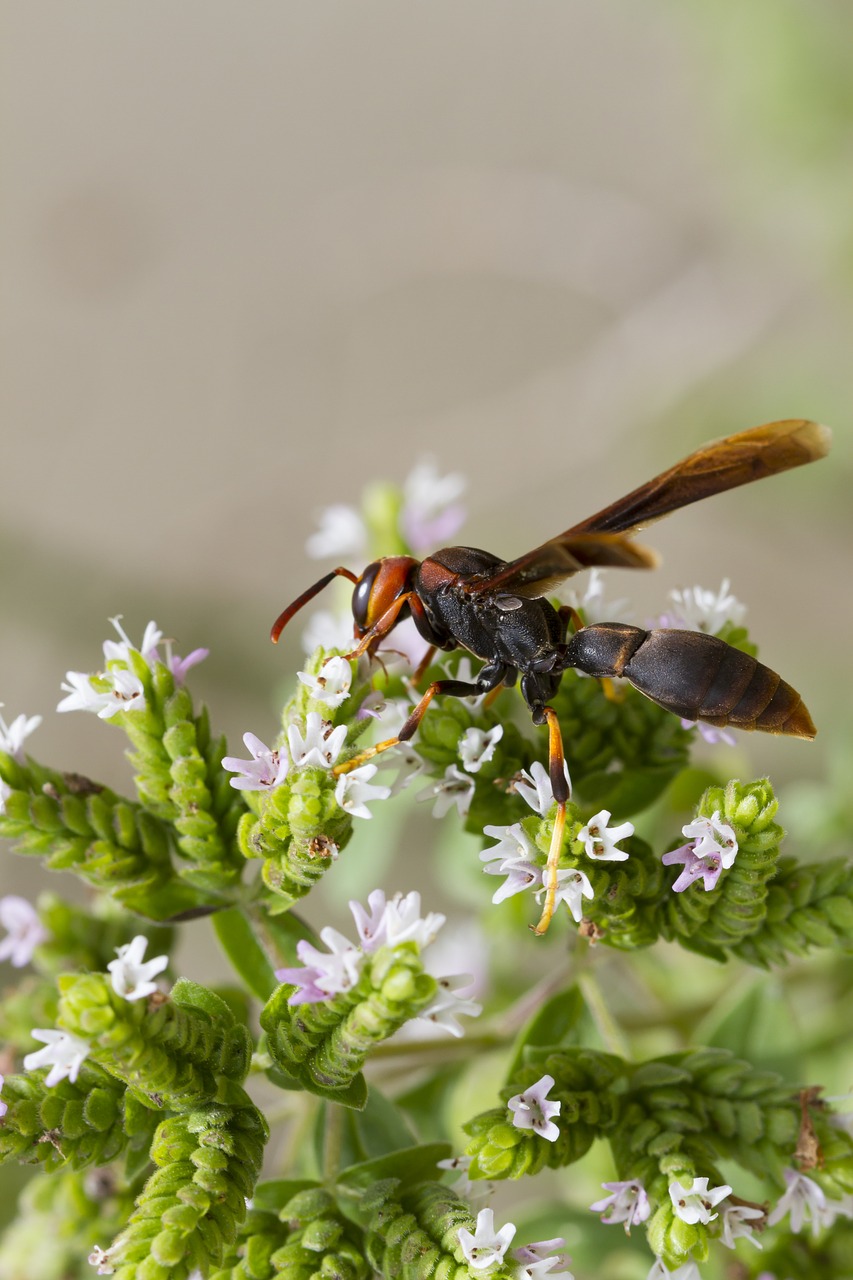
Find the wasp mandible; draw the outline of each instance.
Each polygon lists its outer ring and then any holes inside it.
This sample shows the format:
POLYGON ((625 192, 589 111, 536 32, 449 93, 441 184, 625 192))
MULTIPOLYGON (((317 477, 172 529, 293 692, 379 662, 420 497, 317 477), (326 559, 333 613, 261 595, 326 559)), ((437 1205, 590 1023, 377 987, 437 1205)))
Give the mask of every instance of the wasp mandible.
POLYGON ((559 859, 569 791, 559 722, 549 703, 569 667, 599 678, 622 677, 660 706, 685 719, 813 739, 816 729, 800 695, 773 670, 713 635, 691 630, 645 629, 614 621, 583 626, 570 606, 554 607, 545 597, 564 580, 589 567, 650 568, 657 564, 656 554, 631 540, 634 533, 670 512, 717 493, 817 460, 829 452, 830 429, 809 420, 793 419, 766 424, 710 443, 601 511, 514 560, 505 561, 491 553, 470 547, 444 547, 421 562, 409 556, 384 557, 369 564, 359 576, 341 565, 324 576, 281 613, 271 631, 274 643, 295 613, 338 575, 351 580, 355 646, 348 658, 371 654, 400 621, 410 616, 430 648, 416 675, 423 674, 435 649, 463 648, 484 661, 475 681, 433 680, 397 735, 363 751, 334 769, 337 774, 352 770, 379 753, 411 738, 435 695, 477 696, 520 681, 520 690, 536 725, 548 725, 549 771, 557 812, 545 876, 546 895, 537 933, 545 932, 554 910, 559 859))

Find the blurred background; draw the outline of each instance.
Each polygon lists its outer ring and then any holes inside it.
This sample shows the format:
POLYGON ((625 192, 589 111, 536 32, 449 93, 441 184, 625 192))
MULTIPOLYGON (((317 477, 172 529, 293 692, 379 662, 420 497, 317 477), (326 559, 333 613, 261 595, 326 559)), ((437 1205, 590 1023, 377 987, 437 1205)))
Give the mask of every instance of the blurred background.
MULTIPOLYGON (((763 657, 803 691, 822 732, 817 743, 750 741, 754 772, 819 780, 833 762, 852 707, 846 659, 853 627, 849 569, 853 283, 853 9, 827 0, 709 0, 689 5, 592 0, 275 3, 44 3, 4 5, 5 183, 2 224, 2 447, 0 692, 7 715, 43 713, 35 754, 122 787, 129 777, 116 732, 89 715, 53 716, 65 670, 95 670, 116 612, 136 641, 151 617, 186 651, 205 644, 212 655, 192 680, 233 747, 247 727, 266 738, 300 655, 297 636, 283 653, 268 644, 270 621, 321 572, 304 551, 324 504, 357 501, 364 485, 379 476, 401 481, 423 454, 468 477, 469 520, 459 540, 511 557, 596 510, 706 440, 778 417, 807 416, 829 422, 837 432, 831 460, 680 513, 651 531, 665 564, 658 574, 614 583, 613 596, 632 595, 635 619, 663 610, 668 588, 731 579, 763 657)), ((24 866, 4 863, 4 886, 23 884, 24 866)))

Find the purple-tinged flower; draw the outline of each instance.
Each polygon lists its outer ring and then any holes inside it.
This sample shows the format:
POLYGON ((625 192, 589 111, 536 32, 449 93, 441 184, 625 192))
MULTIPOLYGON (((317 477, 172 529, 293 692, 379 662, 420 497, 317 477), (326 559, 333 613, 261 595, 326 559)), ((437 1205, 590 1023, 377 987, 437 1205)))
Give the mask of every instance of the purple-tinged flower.
POLYGON ((236 757, 224 757, 221 762, 224 769, 238 775, 230 779, 230 785, 236 789, 255 791, 273 790, 285 780, 289 767, 289 760, 286 750, 271 749, 252 733, 248 732, 243 735, 243 742, 250 752, 252 759, 246 760, 236 757))
POLYGON ((513 1223, 508 1223, 496 1231, 494 1224, 494 1212, 489 1208, 479 1211, 474 1234, 465 1228, 459 1228, 457 1237, 467 1264, 475 1270, 484 1271, 502 1262, 506 1252, 516 1233, 516 1228, 513 1223))
POLYGON ((658 1257, 647 1275, 647 1280, 701 1280, 701 1274, 695 1261, 690 1260, 673 1271, 669 1270, 658 1257))
POLYGON ((0 899, 0 925, 7 931, 7 935, 0 943, 0 961, 9 960, 14 967, 19 968, 29 963, 34 951, 48 936, 35 909, 27 900, 16 895, 7 895, 0 899))
POLYGON ((590 1207, 592 1211, 600 1213, 602 1222, 606 1224, 624 1223, 626 1234, 630 1234, 630 1227, 639 1225, 650 1217, 651 1209, 649 1199, 641 1181, 637 1180, 607 1182, 601 1185, 612 1194, 593 1203, 590 1207))
MULTIPOLYGON (((24 754, 23 745, 26 739, 42 722, 42 717, 38 715, 27 717, 23 714, 19 714, 8 726, 4 718, 0 715, 0 750, 4 751, 19 763, 24 763, 24 754)), ((0 703, 0 708, 5 704, 0 703)))
POLYGON ((147 997, 157 991, 157 984, 150 980, 168 967, 168 956, 162 955, 145 962, 143 957, 149 941, 142 935, 136 935, 131 942, 116 949, 117 959, 108 963, 107 968, 111 975, 112 986, 117 995, 131 1002, 147 997))
MULTIPOLYGON (((431 944, 446 921, 446 917, 440 913, 431 912, 421 917, 421 900, 419 892, 413 891, 405 895, 398 893, 385 904, 377 932, 382 941, 378 945, 396 946, 413 941, 421 952, 431 944)), ((368 900, 375 907, 379 899, 372 893, 368 900)), ((355 905, 351 903, 351 908, 355 916, 355 905)))
POLYGON ((330 722, 322 719, 317 711, 307 713, 304 737, 296 725, 290 725, 287 731, 288 743, 293 764, 298 767, 317 766, 323 768, 331 768, 336 761, 344 745, 347 733, 346 725, 333 726, 330 722))
POLYGON ((297 955, 304 964, 305 968, 283 968, 275 971, 275 976, 279 981, 296 986, 297 990, 288 999, 288 1004, 311 1003, 324 1001, 335 995, 351 990, 358 982, 364 957, 363 952, 335 929, 327 926, 320 933, 321 940, 330 949, 326 952, 321 952, 306 940, 300 940, 296 946, 297 955))
POLYGON ((683 628, 717 634, 728 622, 740 626, 746 614, 746 607, 730 593, 730 581, 726 577, 717 593, 699 586, 690 587, 682 590, 674 589, 668 593, 673 605, 673 612, 660 620, 660 627, 683 628))
POLYGON ((739 1203, 725 1202, 721 1205, 720 1219, 721 1223, 720 1240, 723 1245, 729 1248, 734 1248, 736 1238, 744 1238, 761 1250, 763 1245, 754 1236, 755 1229, 764 1225, 765 1212, 757 1206, 739 1203))
POLYGON ((684 869, 672 885, 673 891, 680 894, 701 877, 706 892, 715 888, 722 869, 722 863, 718 857, 697 858, 691 845, 687 844, 662 855, 662 864, 667 865, 683 865, 684 869))
POLYGON ((340 706, 348 698, 352 683, 352 670, 349 662, 342 657, 335 655, 326 661, 316 676, 304 671, 297 671, 297 679, 309 689, 313 698, 334 709, 340 706))
POLYGON ((386 938, 385 922, 386 908, 386 897, 383 890, 375 889, 368 894, 369 913, 357 900, 351 900, 349 904, 355 923, 362 949, 367 953, 372 953, 385 944, 386 938))
POLYGON ((115 1269, 110 1260, 109 1251, 102 1248, 96 1244, 88 1256, 88 1261, 91 1266, 97 1267, 97 1275, 109 1275, 114 1274, 115 1269))
POLYGON ((441 779, 435 780, 416 797, 420 800, 434 799, 433 816, 440 819, 455 805, 460 818, 466 817, 469 809, 475 786, 474 780, 471 776, 461 772, 456 765, 449 765, 441 779))
POLYGON ((509 1099, 508 1108, 513 1114, 512 1123, 517 1129, 532 1130, 540 1136, 552 1142, 557 1140, 560 1135, 559 1127, 551 1120, 552 1116, 559 1115, 561 1108, 560 1101, 549 1101, 547 1096, 555 1083, 554 1077, 546 1074, 541 1079, 521 1093, 509 1099))
MULTIPOLYGON (((4 1116, 8 1110, 8 1104, 0 1098, 0 1119, 4 1116)), ((4 1076, 0 1074, 0 1091, 1 1093, 4 1082, 4 1076)))
POLYGON ((183 658, 171 652, 171 642, 167 641, 166 646, 167 652, 166 665, 171 672, 176 684, 183 685, 187 672, 194 666, 206 659, 209 655, 210 649, 201 647, 195 649, 183 658))
POLYGON ((458 747, 458 752, 465 770, 471 773, 477 773, 482 766, 493 758, 497 744, 503 736, 503 725, 498 724, 486 732, 474 726, 469 727, 461 737, 458 747))
POLYGON ((471 1161, 471 1156, 458 1156, 445 1159, 437 1162, 437 1167, 452 1172, 458 1172, 459 1176, 456 1181, 450 1184, 450 1189, 473 1206, 478 1202, 486 1200, 493 1193, 495 1184, 489 1180, 483 1179, 472 1180, 467 1176, 471 1161))
POLYGON ((51 1088, 67 1077, 73 1084, 76 1080, 81 1066, 92 1048, 89 1042, 70 1033, 52 1029, 32 1029, 31 1036, 46 1046, 23 1057, 23 1063, 25 1070, 35 1070, 45 1066, 52 1067, 44 1082, 51 1088))
POLYGON ((792 1232, 798 1233, 807 1222, 811 1223, 813 1235, 817 1235, 822 1228, 830 1226, 838 1216, 853 1217, 846 1200, 830 1201, 817 1182, 792 1169, 782 1171, 786 1184, 786 1190, 767 1219, 767 1226, 774 1226, 790 1212, 790 1228, 792 1232))
POLYGON ((459 993, 459 989, 466 989, 472 985, 474 978, 469 974, 458 974, 438 978, 438 992, 430 1004, 420 1011, 417 1018, 429 1021, 456 1037, 464 1036, 464 1028, 458 1020, 459 1016, 477 1017, 482 1011, 482 1004, 459 993))
POLYGON ((361 515, 351 506, 344 504, 334 504, 321 510, 319 514, 320 529, 308 538, 305 545, 307 554, 313 558, 320 558, 352 555, 359 556, 365 552, 367 544, 367 531, 361 515))
POLYGON ((628 852, 616 848, 616 842, 634 834, 634 825, 629 821, 612 828, 607 826, 611 816, 610 811, 602 810, 591 818, 578 834, 577 839, 584 844, 587 856, 599 861, 620 861, 627 860, 629 856, 628 852))
POLYGON ((708 1188, 708 1178, 695 1178, 690 1187, 686 1188, 677 1180, 670 1183, 669 1192, 676 1216, 688 1224, 706 1224, 718 1217, 717 1213, 712 1212, 715 1206, 731 1194, 732 1188, 726 1184, 715 1188, 708 1188))
POLYGON ((715 888, 722 869, 732 867, 738 851, 735 833, 729 825, 721 821, 720 811, 715 811, 711 818, 699 817, 682 827, 682 833, 690 838, 690 843, 664 854, 661 859, 664 865, 684 865, 684 870, 673 885, 673 892, 682 892, 701 877, 706 892, 715 888))
POLYGON ((726 729, 705 723, 701 721, 690 720, 682 718, 680 726, 684 729, 696 729, 705 742, 712 746, 721 742, 730 746, 736 745, 736 737, 726 729))
MULTIPOLYGON (((543 817, 547 815, 554 802, 554 796, 549 773, 540 762, 536 761, 531 766, 530 772, 523 770, 514 778, 511 789, 521 796, 532 809, 543 817)), ((571 794, 571 782, 567 762, 564 761, 564 774, 571 794)))
POLYGON ((536 1242, 513 1250, 511 1256, 517 1264, 516 1280, 540 1280, 547 1276, 549 1280, 574 1280, 567 1268, 571 1260, 564 1251, 565 1241, 562 1237, 536 1242), (555 1271, 554 1267, 561 1267, 560 1271, 555 1271))
POLYGON ((459 472, 440 477, 434 458, 425 457, 414 467, 403 484, 403 505, 400 518, 402 532, 415 553, 423 552, 452 539, 464 523, 466 509, 458 502, 467 487, 467 480, 459 472))
POLYGON ((369 780, 377 773, 377 765, 367 764, 340 776, 335 789, 335 798, 339 806, 353 817, 372 818, 372 814, 366 805, 373 801, 387 799, 391 794, 391 787, 383 785, 372 785, 369 780))

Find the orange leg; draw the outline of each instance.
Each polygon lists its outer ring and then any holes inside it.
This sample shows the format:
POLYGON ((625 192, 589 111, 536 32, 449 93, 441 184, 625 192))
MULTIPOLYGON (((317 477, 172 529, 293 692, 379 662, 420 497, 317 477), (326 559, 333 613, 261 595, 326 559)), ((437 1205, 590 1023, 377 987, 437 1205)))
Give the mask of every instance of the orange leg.
POLYGON ((555 910, 558 884, 558 866, 561 853, 566 817, 566 804, 570 795, 569 785, 565 775, 565 759, 559 722, 556 714, 550 706, 541 709, 541 719, 547 722, 549 731, 549 772, 553 794, 558 803, 544 877, 545 897, 540 920, 532 930, 540 936, 546 932, 555 910))

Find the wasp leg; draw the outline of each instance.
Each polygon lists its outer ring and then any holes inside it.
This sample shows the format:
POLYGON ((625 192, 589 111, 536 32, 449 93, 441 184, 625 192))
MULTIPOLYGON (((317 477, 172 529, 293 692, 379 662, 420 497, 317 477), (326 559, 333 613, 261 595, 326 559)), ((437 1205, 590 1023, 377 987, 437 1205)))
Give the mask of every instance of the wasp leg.
POLYGON ((414 593, 407 592, 397 598, 385 612, 364 635, 357 646, 345 656, 346 661, 361 657, 366 652, 372 652, 379 643, 395 626, 398 616, 404 605, 408 603, 414 593))
POLYGON ((431 663, 436 652, 436 645, 430 645, 418 665, 411 679, 412 684, 416 686, 420 681, 431 663))
POLYGON ((332 772, 336 776, 349 772, 386 750, 410 739, 415 733, 432 699, 438 695, 448 695, 457 697, 478 696, 489 691, 502 680, 504 667, 489 666, 483 668, 476 683, 447 679, 436 681, 431 684, 402 727, 397 736, 380 742, 363 750, 354 757, 333 768, 332 772))
POLYGON ((549 771, 552 790, 558 806, 543 881, 545 889, 545 898, 540 919, 533 931, 540 936, 546 932, 555 910, 558 881, 558 867, 566 818, 566 805, 570 795, 570 789, 565 768, 565 758, 559 721, 552 707, 535 708, 533 716, 534 723, 541 724, 547 722, 549 731, 549 771))

